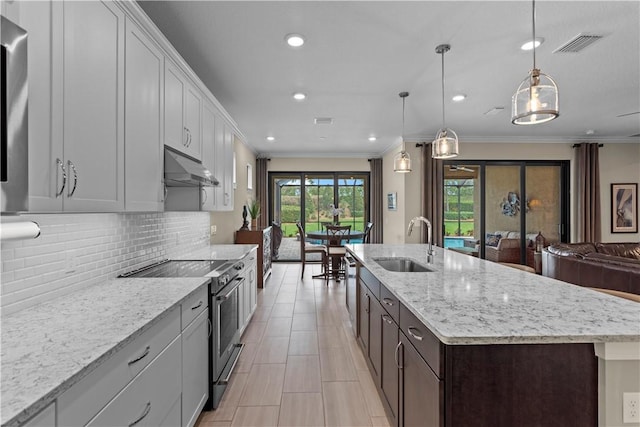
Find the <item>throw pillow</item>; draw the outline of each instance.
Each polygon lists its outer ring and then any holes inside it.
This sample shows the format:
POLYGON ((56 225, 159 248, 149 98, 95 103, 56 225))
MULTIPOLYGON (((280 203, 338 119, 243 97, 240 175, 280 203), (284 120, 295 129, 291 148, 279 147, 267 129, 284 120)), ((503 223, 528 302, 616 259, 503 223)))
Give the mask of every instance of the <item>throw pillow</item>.
POLYGON ((490 246, 497 247, 498 244, 503 235, 499 234, 491 234, 487 233, 485 242, 486 246, 490 246))

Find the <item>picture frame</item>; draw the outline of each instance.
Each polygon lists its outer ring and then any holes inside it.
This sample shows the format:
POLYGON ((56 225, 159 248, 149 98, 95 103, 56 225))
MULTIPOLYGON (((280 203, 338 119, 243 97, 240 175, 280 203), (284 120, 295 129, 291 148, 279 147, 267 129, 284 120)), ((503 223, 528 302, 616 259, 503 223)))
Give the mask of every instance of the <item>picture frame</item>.
POLYGON ((397 192, 389 192, 387 196, 387 200, 388 210, 394 211, 397 210, 397 192))
POLYGON ((252 166, 251 164, 247 164, 247 190, 253 190, 253 181, 252 166))
POLYGON ((638 233, 638 198, 637 193, 638 187, 638 183, 611 183, 611 233, 638 233))

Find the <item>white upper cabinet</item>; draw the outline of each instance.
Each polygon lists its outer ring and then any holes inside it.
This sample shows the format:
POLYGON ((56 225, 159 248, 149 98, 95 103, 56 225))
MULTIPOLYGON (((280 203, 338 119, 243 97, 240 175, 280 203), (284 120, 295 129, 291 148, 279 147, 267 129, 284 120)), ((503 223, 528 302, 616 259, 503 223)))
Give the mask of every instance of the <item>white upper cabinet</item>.
POLYGON ((233 172, 233 163, 234 143, 232 129, 230 125, 220 116, 216 114, 215 121, 215 164, 214 175, 220 182, 219 186, 215 188, 215 210, 220 211, 232 211, 234 207, 233 172))
MULTIPOLYGON (((202 111, 202 162, 205 167, 210 170, 215 178, 219 179, 216 173, 215 150, 215 108, 208 103, 204 103, 202 111)), ((203 190, 202 210, 207 211, 212 211, 216 209, 216 191, 214 187, 204 187, 203 190)))
POLYGON ((124 182, 123 178, 124 151, 124 12, 113 3, 97 1, 69 2, 61 3, 64 10, 64 31, 62 51, 54 52, 53 58, 63 58, 63 81, 62 100, 54 101, 54 105, 63 105, 63 134, 53 136, 63 138, 64 158, 67 175, 67 187, 64 193, 63 207, 65 211, 82 211, 103 212, 122 211, 124 207, 124 182))
POLYGON ((157 46, 150 39, 131 19, 127 18, 126 23, 125 93, 125 209, 129 211, 162 211, 164 207, 164 187, 162 183, 163 165, 162 122, 162 97, 164 81, 164 56, 157 46))
POLYGON ((201 112, 202 98, 198 91, 188 81, 183 72, 169 61, 166 61, 165 76, 165 144, 185 154, 198 160, 202 159, 201 146, 201 112))

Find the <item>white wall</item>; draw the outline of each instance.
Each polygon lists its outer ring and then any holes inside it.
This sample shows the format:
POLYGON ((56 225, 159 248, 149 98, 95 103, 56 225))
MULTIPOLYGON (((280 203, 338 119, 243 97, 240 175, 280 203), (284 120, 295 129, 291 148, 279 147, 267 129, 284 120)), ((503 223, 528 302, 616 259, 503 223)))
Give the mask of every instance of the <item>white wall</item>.
MULTIPOLYGON (((384 208, 383 213, 385 227, 384 232, 384 243, 395 243, 412 242, 421 234, 414 231, 412 236, 407 237, 405 232, 409 219, 420 214, 419 181, 421 172, 420 149, 407 143, 406 148, 412 159, 412 172, 408 174, 398 174, 393 172, 393 159, 400 147, 386 153, 383 159, 384 179, 384 195, 395 190, 398 194, 398 211, 392 212, 384 208)), ((640 183, 640 143, 620 144, 606 143, 600 150, 601 193, 602 213, 602 242, 640 241, 640 233, 626 234, 611 234, 610 183, 640 183)), ((576 224, 575 208, 576 203, 575 176, 575 150, 570 143, 477 143, 460 143, 460 160, 569 160, 571 181, 571 223, 576 224)), ((575 227, 572 227, 571 241, 575 241, 575 227)))
MULTIPOLYGON (((210 216, 211 218, 211 225, 215 225, 217 229, 216 235, 211 235, 211 244, 233 244, 235 241, 235 231, 241 228, 243 220, 242 215, 243 206, 246 205, 248 200, 255 198, 256 184, 256 157, 253 151, 240 140, 236 138, 234 144, 234 148, 236 159, 236 189, 234 189, 234 210, 226 212, 212 212, 210 216), (252 168, 252 190, 248 190, 247 165, 249 164, 252 168)), ((261 210, 263 215, 266 211, 264 206, 261 210)), ((251 220, 248 216, 247 221, 251 220)))
POLYGON ((268 164, 268 171, 274 171, 285 172, 298 171, 321 172, 335 172, 343 171, 347 172, 366 171, 370 171, 369 161, 365 158, 278 158, 272 157, 268 164))

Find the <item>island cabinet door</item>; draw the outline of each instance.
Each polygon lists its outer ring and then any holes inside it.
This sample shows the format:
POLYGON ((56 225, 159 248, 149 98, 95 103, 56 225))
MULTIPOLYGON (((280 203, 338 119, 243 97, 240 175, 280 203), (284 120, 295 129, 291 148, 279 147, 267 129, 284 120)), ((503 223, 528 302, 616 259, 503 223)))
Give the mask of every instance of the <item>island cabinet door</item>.
POLYGON ((371 295, 370 295, 367 287, 362 285, 359 288, 360 307, 358 315, 360 327, 359 336, 359 340, 363 349, 364 354, 368 355, 369 347, 369 326, 371 299, 371 295))
POLYGON ((383 393, 385 406, 392 426, 399 426, 398 406, 399 386, 399 368, 398 370, 400 343, 399 345, 398 326, 388 314, 382 314, 382 330, 381 367, 382 371, 381 376, 381 388, 383 393))
POLYGON ((379 388, 381 383, 382 361, 382 316, 386 313, 376 298, 370 297, 369 338, 369 346, 368 357, 371 364, 374 381, 379 388))
POLYGON ((439 379, 409 341, 404 334, 400 332, 401 352, 400 350, 401 368, 400 393, 401 425, 407 427, 444 427, 443 405, 444 401, 444 382, 439 379))

